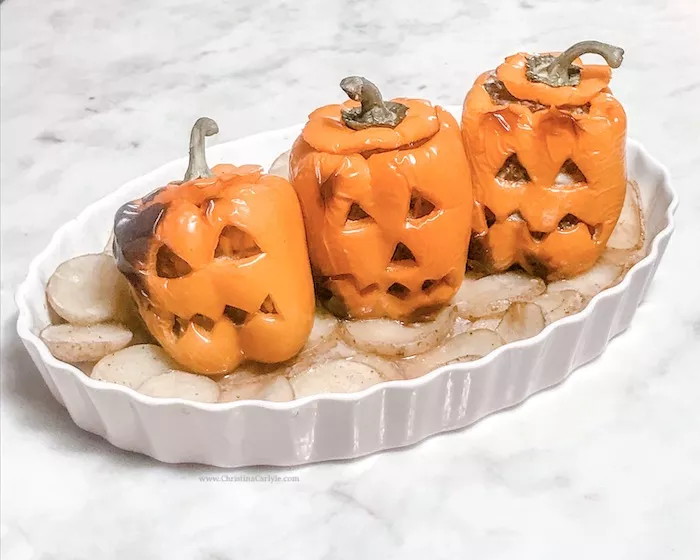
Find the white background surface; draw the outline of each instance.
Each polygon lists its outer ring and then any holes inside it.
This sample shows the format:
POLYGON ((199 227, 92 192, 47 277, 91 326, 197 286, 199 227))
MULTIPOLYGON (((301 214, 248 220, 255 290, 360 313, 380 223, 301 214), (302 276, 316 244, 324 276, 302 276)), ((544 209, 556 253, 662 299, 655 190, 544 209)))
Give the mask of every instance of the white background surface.
POLYGON ((303 2, 158 0, 83 1, 5 0, 0 8, 2 59, 2 397, 1 406, 2 560, 165 558, 173 560, 403 558, 590 559, 691 559, 700 551, 700 294, 698 290, 700 227, 699 149, 700 145, 700 4, 694 0, 555 1, 541 0, 394 2, 307 0, 303 2), (602 358, 579 370, 563 385, 462 432, 436 437, 412 448, 353 461, 289 469, 252 469, 230 472, 196 466, 167 466, 117 449, 77 428, 48 392, 14 332, 14 292, 28 265, 58 226, 124 182, 185 153, 190 125, 201 114, 216 118, 222 130, 214 143, 300 122, 316 106, 344 99, 337 84, 344 75, 362 74, 375 81, 387 96, 413 95, 458 105, 477 74, 518 50, 559 50, 589 37, 624 46, 627 54, 611 85, 628 111, 629 132, 670 168, 681 197, 676 235, 631 329, 614 341, 602 358), (297 482, 236 481, 243 475, 299 478, 297 482), (203 475, 229 478, 218 482, 201 481, 203 475))

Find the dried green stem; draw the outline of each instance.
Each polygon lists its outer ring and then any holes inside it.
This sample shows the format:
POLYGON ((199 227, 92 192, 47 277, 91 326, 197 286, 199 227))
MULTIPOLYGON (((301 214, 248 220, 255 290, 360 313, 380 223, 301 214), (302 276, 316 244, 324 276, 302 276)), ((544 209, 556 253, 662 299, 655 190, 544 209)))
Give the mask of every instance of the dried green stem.
POLYGON ((580 82, 580 68, 572 64, 574 60, 584 54, 590 53, 602 56, 610 67, 617 68, 622 64, 624 52, 622 48, 596 41, 582 41, 574 45, 556 57, 549 55, 533 55, 527 58, 527 76, 529 80, 544 83, 552 87, 575 86, 580 82))
POLYGON ((189 149, 189 164, 183 180, 185 182, 195 179, 211 177, 213 175, 206 161, 205 151, 206 145, 205 138, 218 133, 219 129, 217 123, 209 117, 201 117, 195 123, 191 131, 189 149))
POLYGON ((384 101, 378 88, 366 78, 357 76, 351 76, 343 79, 340 85, 350 99, 362 103, 359 108, 344 109, 341 116, 345 125, 354 130, 358 130, 373 127, 385 127, 394 128, 402 122, 406 115, 408 107, 400 103, 384 101))

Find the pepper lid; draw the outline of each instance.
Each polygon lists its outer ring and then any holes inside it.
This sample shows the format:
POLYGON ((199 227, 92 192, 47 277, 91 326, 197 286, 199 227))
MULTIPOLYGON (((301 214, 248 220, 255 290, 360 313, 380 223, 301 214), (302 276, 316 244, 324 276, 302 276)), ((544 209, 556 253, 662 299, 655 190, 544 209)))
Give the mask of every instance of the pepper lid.
POLYGON ((595 41, 582 41, 574 45, 562 53, 548 53, 536 54, 518 53, 507 58, 496 70, 497 77, 511 94, 520 99, 534 101, 546 105, 583 105, 608 86, 612 73, 611 68, 617 68, 621 65, 624 53, 622 48, 595 41), (579 57, 587 53, 598 54, 604 58, 607 65, 583 64, 579 57))
POLYGON ((336 154, 349 154, 377 150, 392 150, 428 139, 438 131, 440 125, 435 108, 428 102, 423 100, 400 98, 388 102, 383 99, 377 87, 364 77, 352 76, 343 79, 339 85, 351 100, 344 103, 324 106, 311 113, 302 134, 304 140, 318 151, 336 154))

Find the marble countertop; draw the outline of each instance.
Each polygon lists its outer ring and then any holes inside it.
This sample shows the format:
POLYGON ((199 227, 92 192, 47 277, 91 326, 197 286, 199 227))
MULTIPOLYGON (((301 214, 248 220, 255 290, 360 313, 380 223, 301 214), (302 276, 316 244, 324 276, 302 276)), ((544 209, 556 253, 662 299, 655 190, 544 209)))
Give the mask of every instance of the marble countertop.
POLYGON ((700 120, 700 4, 695 0, 574 0, 476 0, 371 2, 243 0, 236 1, 142 0, 6 0, 1 5, 2 135, 2 407, 2 560, 163 558, 195 560, 216 559, 484 558, 501 559, 691 559, 700 548, 700 308, 698 242, 700 234, 699 140, 700 120), (625 61, 611 85, 628 110, 629 132, 670 168, 681 199, 677 231, 647 297, 630 330, 612 342, 607 352, 558 387, 463 431, 433 438, 411 448, 357 460, 292 469, 247 469, 233 473, 197 466, 168 466, 115 448, 76 427, 51 396, 16 335, 14 295, 32 257, 43 248, 57 227, 124 182, 184 153, 190 124, 201 114, 215 117, 222 129, 215 143, 303 121, 311 108, 343 98, 336 83, 347 74, 362 74, 376 81, 387 96, 414 95, 458 105, 476 75, 517 50, 556 50, 590 37, 625 47, 625 61))

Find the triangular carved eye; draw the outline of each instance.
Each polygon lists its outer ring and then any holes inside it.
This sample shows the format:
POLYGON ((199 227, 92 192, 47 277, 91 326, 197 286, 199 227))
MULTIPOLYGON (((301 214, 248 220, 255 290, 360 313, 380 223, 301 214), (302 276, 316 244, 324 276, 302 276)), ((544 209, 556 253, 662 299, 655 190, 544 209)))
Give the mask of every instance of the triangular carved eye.
POLYGON ((189 275, 192 271, 191 266, 183 259, 177 255, 166 245, 162 245, 158 251, 156 257, 156 272, 159 277, 171 279, 189 275))
POLYGON ((268 295, 261 305, 260 308, 260 312, 267 314, 277 314, 278 312, 274 303, 270 295, 268 295))
POLYGON ((512 153, 506 160, 496 175, 497 178, 509 182, 525 182, 530 181, 530 177, 525 167, 521 163, 516 153, 512 153))
POLYGON ((240 326, 244 324, 248 317, 248 313, 244 310, 237 307, 227 305, 224 310, 223 314, 229 319, 236 325, 240 326))
POLYGON ((419 219, 429 215, 436 209, 435 205, 424 197, 422 194, 415 190, 412 190, 408 215, 412 219, 419 219))
POLYGON ((586 177, 577 165, 571 159, 567 159, 561 167, 560 171, 555 180, 555 184, 560 185, 567 185, 579 183, 586 183, 587 181, 586 177))
POLYGON ((247 258, 263 253, 251 235, 234 226, 229 226, 223 227, 215 252, 215 257, 225 257, 237 259, 247 258))
POLYGON ((415 256, 412 252, 406 245, 401 242, 399 242, 396 246, 393 254, 391 258, 391 263, 399 263, 403 265, 413 265, 417 264, 415 256))
POLYGON ((346 220, 346 224, 348 222, 358 221, 370 218, 370 216, 357 202, 353 202, 350 207, 346 220))

